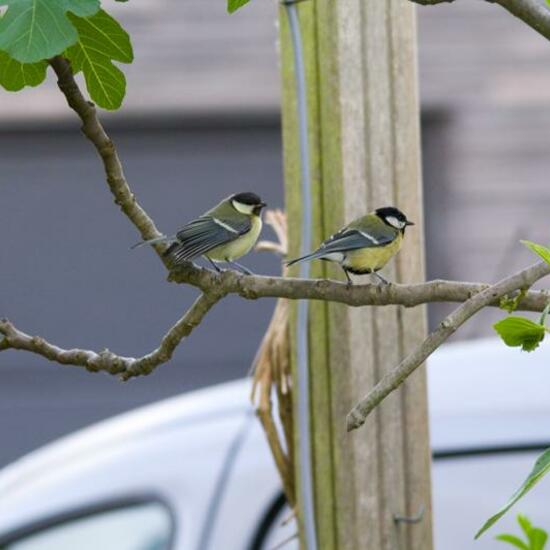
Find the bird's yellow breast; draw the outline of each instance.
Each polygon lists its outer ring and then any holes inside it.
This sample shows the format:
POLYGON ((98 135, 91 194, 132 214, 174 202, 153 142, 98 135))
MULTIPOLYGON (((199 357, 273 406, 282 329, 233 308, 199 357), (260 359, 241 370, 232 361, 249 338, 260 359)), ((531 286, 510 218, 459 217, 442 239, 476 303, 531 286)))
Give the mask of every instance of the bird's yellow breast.
POLYGON ((374 272, 380 270, 399 250, 402 245, 403 237, 400 232, 395 239, 389 244, 385 246, 373 247, 359 249, 347 252, 345 257, 342 263, 344 267, 350 271, 358 274, 374 272))
POLYGON ((253 216, 251 219, 251 229, 245 234, 228 243, 219 246, 209 251, 206 256, 215 261, 233 261, 238 259, 248 253, 254 246, 258 238, 262 228, 262 219, 258 216, 253 216))

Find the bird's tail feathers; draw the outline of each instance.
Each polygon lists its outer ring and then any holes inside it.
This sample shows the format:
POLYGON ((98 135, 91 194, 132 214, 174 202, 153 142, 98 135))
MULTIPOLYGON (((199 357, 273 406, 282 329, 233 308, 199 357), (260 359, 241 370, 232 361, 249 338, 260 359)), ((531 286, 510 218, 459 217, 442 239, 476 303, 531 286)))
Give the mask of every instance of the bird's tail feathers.
POLYGON ((287 267, 306 261, 308 261, 320 258, 324 255, 321 251, 316 251, 314 252, 306 255, 286 262, 287 267))
POLYGON ((175 236, 168 236, 162 235, 162 236, 155 238, 139 242, 132 246, 131 249, 135 249, 145 245, 153 245, 161 243, 170 243, 174 241, 175 240, 175 236))

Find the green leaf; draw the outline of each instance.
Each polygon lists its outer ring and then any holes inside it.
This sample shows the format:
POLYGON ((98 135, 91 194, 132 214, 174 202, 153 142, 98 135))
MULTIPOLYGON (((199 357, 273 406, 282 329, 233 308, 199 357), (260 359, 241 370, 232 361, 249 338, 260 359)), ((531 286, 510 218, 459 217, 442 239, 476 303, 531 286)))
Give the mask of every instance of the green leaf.
POLYGON ((521 514, 518 514, 517 519, 517 521, 523 531, 528 538, 530 536, 529 535, 533 528, 531 523, 529 519, 525 516, 521 514))
POLYGON ((518 537, 514 535, 508 534, 502 534, 495 537, 497 540, 501 541, 506 542, 522 550, 530 550, 530 548, 518 537))
POLYGON ((532 470, 526 479, 517 491, 512 496, 506 505, 490 518, 486 522, 474 537, 477 539, 488 529, 494 524, 519 500, 539 482, 550 469, 550 449, 547 449, 543 454, 538 457, 532 470))
POLYGON ((250 0, 228 0, 227 3, 227 10, 229 13, 233 13, 248 3, 249 3, 250 0))
POLYGON ((533 528, 529 534, 529 539, 531 547, 531 550, 544 550, 548 538, 548 534, 543 530, 539 528, 533 528))
POLYGON ((527 240, 520 241, 531 250, 541 257, 546 263, 550 264, 550 249, 541 245, 535 243, 527 240))
POLYGON ((95 14, 99 8, 99 0, 0 0, 0 5, 9 8, 0 21, 0 49, 8 53, 12 58, 23 63, 33 63, 50 58, 61 53, 77 41, 77 31, 67 17, 68 12, 81 16, 87 16, 95 14))
POLYGON ((544 550, 548 536, 546 532, 542 529, 534 527, 526 516, 518 514, 517 519, 518 523, 526 536, 528 544, 515 535, 509 534, 502 534, 496 537, 496 539, 510 544, 522 550, 544 550))
POLYGON ((46 77, 47 62, 43 61, 31 64, 23 64, 10 57, 7 53, 0 51, 0 86, 4 87, 7 91, 18 91, 27 86, 36 86, 42 83, 46 77))
POLYGON ((492 325, 496 331, 502 338, 506 345, 513 347, 521 346, 524 351, 532 351, 538 347, 540 343, 544 338, 545 334, 545 327, 526 318, 517 316, 510 316, 492 325))
POLYGON ((91 17, 83 18, 72 15, 68 15, 78 31, 78 42, 67 50, 66 54, 71 63, 74 72, 83 71, 88 91, 93 101, 101 107, 111 110, 119 108, 125 95, 126 87, 126 80, 124 75, 112 62, 113 60, 130 64, 133 60, 133 51, 128 33, 121 27, 119 23, 104 11, 100 11, 91 17))

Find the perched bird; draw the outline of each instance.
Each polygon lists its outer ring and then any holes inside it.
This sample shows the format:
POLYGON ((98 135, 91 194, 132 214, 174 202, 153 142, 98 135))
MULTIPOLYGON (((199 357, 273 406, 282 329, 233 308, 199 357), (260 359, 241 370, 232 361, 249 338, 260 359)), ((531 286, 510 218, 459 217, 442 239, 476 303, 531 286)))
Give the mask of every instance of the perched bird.
POLYGON ((262 227, 261 212, 266 205, 256 193, 244 192, 229 196, 213 208, 198 218, 188 223, 173 236, 165 236, 140 243, 136 246, 144 244, 171 243, 164 254, 175 265, 203 256, 208 259, 215 269, 221 271, 216 262, 225 262, 247 274, 252 274, 249 270, 239 264, 235 260, 248 253, 256 243, 262 227))
POLYGON ((355 220, 322 243, 318 249, 307 255, 288 262, 288 266, 304 261, 319 259, 338 263, 344 271, 349 284, 353 283, 348 273, 358 274, 374 274, 383 282, 387 284, 387 280, 377 272, 400 250, 406 227, 414 224, 398 209, 394 207, 383 207, 355 220))

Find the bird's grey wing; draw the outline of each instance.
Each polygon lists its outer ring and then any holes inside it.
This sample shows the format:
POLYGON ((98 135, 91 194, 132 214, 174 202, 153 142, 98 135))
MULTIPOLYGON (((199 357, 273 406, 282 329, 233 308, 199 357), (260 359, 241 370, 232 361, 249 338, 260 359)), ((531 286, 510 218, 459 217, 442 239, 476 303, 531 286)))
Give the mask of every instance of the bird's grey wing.
POLYGON ((176 234, 177 241, 166 250, 166 255, 170 256, 173 262, 177 263, 191 260, 204 254, 220 245, 227 243, 250 231, 251 223, 249 219, 245 218, 237 224, 233 223, 231 226, 212 217, 204 216, 189 223, 176 234))
POLYGON ((375 247, 387 245, 395 239, 395 234, 377 231, 362 231, 355 229, 345 229, 332 236, 323 243, 318 251, 327 254, 341 252, 358 249, 375 247))
POLYGON ((289 266, 304 261, 316 259, 325 259, 339 262, 343 260, 346 252, 357 249, 377 247, 386 245, 392 242, 396 238, 397 232, 373 229, 368 231, 347 227, 338 232, 322 243, 318 249, 311 253, 291 261, 286 264, 289 266))

